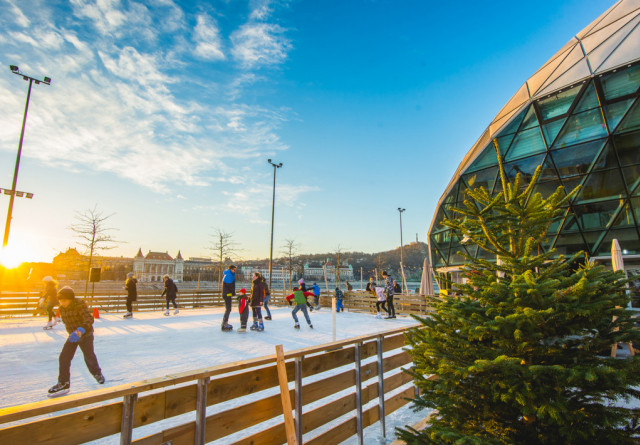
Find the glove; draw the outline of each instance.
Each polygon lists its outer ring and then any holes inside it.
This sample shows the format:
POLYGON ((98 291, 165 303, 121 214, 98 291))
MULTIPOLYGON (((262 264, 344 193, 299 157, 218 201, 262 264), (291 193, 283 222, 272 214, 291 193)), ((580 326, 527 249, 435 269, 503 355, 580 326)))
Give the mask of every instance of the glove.
POLYGON ((288 303, 291 307, 292 304, 291 299, 290 301, 289 299, 288 303))
POLYGON ((78 342, 81 336, 85 333, 85 329, 81 327, 79 327, 69 335, 69 341, 73 343, 74 343, 78 342))

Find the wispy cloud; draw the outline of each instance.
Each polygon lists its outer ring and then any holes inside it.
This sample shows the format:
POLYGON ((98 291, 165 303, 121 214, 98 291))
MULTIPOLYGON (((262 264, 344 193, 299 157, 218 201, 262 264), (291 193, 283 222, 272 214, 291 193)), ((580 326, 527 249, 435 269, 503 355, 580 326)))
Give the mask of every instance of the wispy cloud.
POLYGON ((251 68, 268 65, 274 65, 284 63, 288 53, 292 46, 290 41, 284 35, 285 29, 276 24, 260 23, 247 23, 241 27, 231 35, 231 40, 233 45, 232 52, 233 57, 237 61, 245 68, 251 68))
POLYGON ((216 60, 224 60, 225 56, 222 50, 222 43, 219 30, 215 20, 205 14, 202 14, 197 17, 197 23, 194 32, 194 39, 196 43, 195 54, 203 59, 215 61, 216 60))

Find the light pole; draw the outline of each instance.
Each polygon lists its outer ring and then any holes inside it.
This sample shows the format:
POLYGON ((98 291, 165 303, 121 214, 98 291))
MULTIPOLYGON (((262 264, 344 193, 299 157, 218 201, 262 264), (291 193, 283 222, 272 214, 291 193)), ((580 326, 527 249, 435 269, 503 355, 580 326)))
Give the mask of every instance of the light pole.
POLYGON ((268 283, 269 289, 271 289, 272 267, 273 243, 274 219, 275 197, 276 172, 277 168, 281 168, 283 164, 282 163, 276 164, 271 161, 271 159, 267 159, 268 163, 273 166, 274 170, 273 177, 273 187, 272 210, 271 233, 270 247, 269 268, 269 278, 268 283))
POLYGON ((16 193, 16 188, 23 141, 30 97, 33 82, 37 84, 42 83, 49 86, 51 82, 51 78, 45 77, 41 80, 28 76, 20 72, 18 66, 10 65, 11 71, 15 74, 22 76, 25 81, 28 80, 29 82, 28 90, 20 138, 15 167, 13 178, 7 217, 3 241, 3 248, 7 246, 8 242, 14 200, 16 193))
POLYGON ((406 209, 398 207, 399 214, 400 218, 400 233, 401 243, 400 247, 401 253, 401 266, 402 280, 403 294, 404 292, 405 284, 404 273, 403 252, 403 247, 402 226, 402 214, 406 209))

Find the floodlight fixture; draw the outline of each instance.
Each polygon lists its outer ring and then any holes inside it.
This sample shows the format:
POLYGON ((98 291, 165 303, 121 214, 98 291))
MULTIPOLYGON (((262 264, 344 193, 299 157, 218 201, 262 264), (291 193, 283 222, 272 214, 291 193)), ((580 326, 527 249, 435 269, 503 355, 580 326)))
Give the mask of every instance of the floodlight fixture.
POLYGON ((271 159, 267 159, 268 163, 273 166, 274 170, 273 181, 273 186, 272 209, 271 234, 270 248, 269 267, 269 275, 268 284, 270 289, 271 287, 272 267, 273 247, 274 218, 275 202, 275 192, 276 176, 276 172, 277 168, 281 168, 283 164, 281 163, 277 164, 273 163, 271 159))

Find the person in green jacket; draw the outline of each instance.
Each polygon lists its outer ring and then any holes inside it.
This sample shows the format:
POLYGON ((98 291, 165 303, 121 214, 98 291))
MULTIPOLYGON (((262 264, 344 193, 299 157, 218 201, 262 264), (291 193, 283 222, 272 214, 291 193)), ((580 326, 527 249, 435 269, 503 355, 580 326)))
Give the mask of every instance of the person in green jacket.
POLYGON ((291 306, 293 301, 296 303, 296 307, 292 310, 292 316, 295 322, 294 328, 299 329, 300 327, 298 319, 296 313, 301 309, 310 328, 313 328, 308 312, 307 307, 307 296, 314 296, 314 292, 305 292, 301 291, 298 287, 294 287, 294 292, 286 297, 286 299, 291 306))

